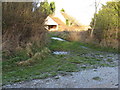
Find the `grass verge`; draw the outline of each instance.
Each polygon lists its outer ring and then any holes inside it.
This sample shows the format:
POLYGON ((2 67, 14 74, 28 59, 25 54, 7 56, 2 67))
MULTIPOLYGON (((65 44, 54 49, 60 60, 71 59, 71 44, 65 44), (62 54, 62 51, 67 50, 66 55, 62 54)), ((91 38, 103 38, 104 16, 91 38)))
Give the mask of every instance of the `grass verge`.
MULTIPOLYGON (((79 45, 87 47, 92 49, 96 51, 110 52, 113 53, 120 53, 120 49, 119 48, 117 49, 110 47, 103 47, 97 44, 89 43, 79 42, 79 45)), ((51 36, 56 37, 62 38, 66 40, 71 41, 71 40, 69 38, 70 35, 68 34, 71 32, 67 31, 62 31, 64 32, 49 32, 49 37, 53 37, 51 36)), ((73 43, 75 41, 73 40, 72 40, 73 43)), ((74 37, 73 35, 72 37, 74 37)))
POLYGON ((16 62, 24 60, 29 58, 23 53, 25 52, 20 52, 16 55, 12 57, 7 58, 6 60, 2 62, 3 70, 3 78, 2 76, 3 81, 3 85, 13 83, 27 80, 38 79, 43 79, 48 77, 52 77, 57 75, 60 74, 60 71, 65 72, 74 72, 85 69, 98 67, 99 66, 111 66, 111 65, 105 62, 101 59, 91 57, 87 56, 85 57, 81 56, 84 54, 91 53, 95 50, 90 48, 89 49, 85 49, 81 47, 81 45, 87 47, 88 45, 83 44, 79 42, 68 42, 55 40, 51 40, 51 42, 49 46, 49 49, 52 51, 68 51, 71 53, 68 55, 53 55, 52 53, 48 55, 44 58, 40 58, 36 60, 36 62, 30 65, 26 66, 20 66, 16 64, 16 62))

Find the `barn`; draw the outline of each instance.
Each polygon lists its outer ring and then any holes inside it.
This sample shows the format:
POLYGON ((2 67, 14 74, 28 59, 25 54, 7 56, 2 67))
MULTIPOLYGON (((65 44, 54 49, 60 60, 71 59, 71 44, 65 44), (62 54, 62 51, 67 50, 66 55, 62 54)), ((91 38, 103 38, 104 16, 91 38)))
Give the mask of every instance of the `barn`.
POLYGON ((58 23, 56 23, 49 15, 46 19, 45 24, 45 28, 50 31, 58 30, 58 23))

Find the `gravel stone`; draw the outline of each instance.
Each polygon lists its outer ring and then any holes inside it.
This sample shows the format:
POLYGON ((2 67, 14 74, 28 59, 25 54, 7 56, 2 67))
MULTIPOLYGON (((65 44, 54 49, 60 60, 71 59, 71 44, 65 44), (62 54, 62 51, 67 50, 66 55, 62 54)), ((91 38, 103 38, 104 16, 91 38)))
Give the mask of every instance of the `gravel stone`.
POLYGON ((54 77, 52 77, 45 79, 39 79, 28 81, 23 82, 19 83, 17 83, 10 85, 2 86, 5 88, 118 88, 118 67, 98 67, 97 69, 93 69, 85 70, 77 72, 70 73, 72 74, 72 76, 68 75, 64 76, 60 75, 62 76, 56 76, 60 78, 58 79, 54 79, 54 77), (103 79, 101 80, 95 80, 91 79, 94 77, 99 77, 103 79), (98 71, 93 71, 96 70, 98 71))

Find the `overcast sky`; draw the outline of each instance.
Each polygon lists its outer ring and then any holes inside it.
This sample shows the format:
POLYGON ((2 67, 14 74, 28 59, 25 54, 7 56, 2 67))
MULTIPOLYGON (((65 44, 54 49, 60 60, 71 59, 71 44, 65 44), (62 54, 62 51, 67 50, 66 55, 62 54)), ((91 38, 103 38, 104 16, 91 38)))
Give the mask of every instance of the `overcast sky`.
MULTIPOLYGON (((54 1, 56 5, 56 12, 59 12, 63 7, 65 9, 66 13, 67 13, 77 19, 80 23, 85 25, 89 25, 90 22, 92 17, 93 17, 94 12, 95 8, 94 4, 95 5, 94 1, 95 3, 95 0, 48 0, 48 2, 54 1)), ((101 6, 101 4, 104 4, 108 1, 112 1, 110 0, 97 0, 97 2, 100 2, 99 9, 101 6)))

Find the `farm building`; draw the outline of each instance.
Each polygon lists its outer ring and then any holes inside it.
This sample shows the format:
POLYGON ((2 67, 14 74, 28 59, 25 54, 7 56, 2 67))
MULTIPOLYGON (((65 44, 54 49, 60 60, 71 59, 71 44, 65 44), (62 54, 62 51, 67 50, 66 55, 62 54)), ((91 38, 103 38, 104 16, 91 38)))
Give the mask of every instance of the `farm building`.
POLYGON ((88 27, 82 25, 78 23, 78 21, 66 13, 61 12, 58 14, 51 15, 46 18, 45 25, 46 29, 50 31, 67 31, 65 30, 70 31, 77 31, 84 30, 88 30, 88 27))
POLYGON ((46 18, 45 25, 47 30, 52 31, 61 30, 59 31, 64 30, 67 28, 67 27, 65 23, 59 18, 52 15, 53 16, 49 16, 46 18))
POLYGON ((49 15, 46 19, 45 24, 46 29, 51 31, 52 30, 58 30, 58 23, 56 23, 49 15))

